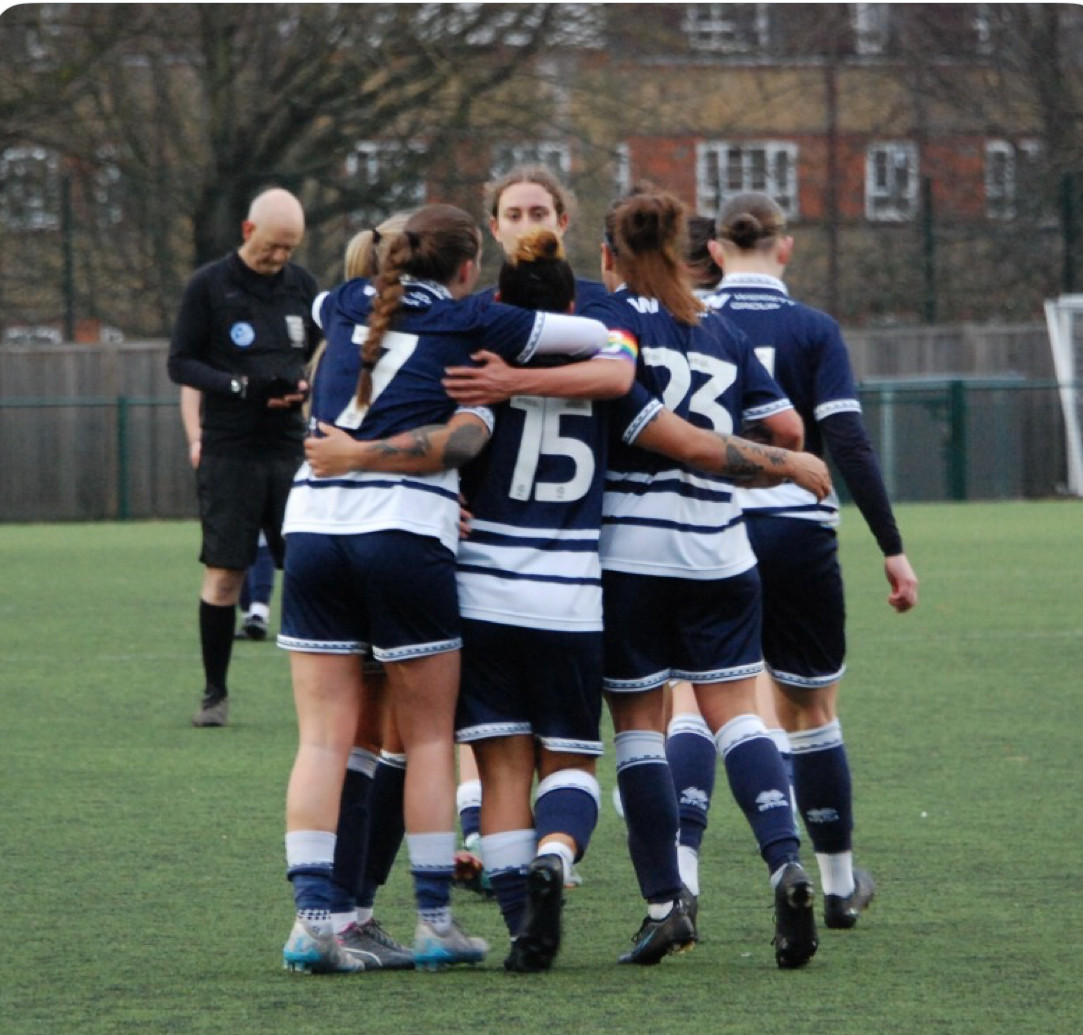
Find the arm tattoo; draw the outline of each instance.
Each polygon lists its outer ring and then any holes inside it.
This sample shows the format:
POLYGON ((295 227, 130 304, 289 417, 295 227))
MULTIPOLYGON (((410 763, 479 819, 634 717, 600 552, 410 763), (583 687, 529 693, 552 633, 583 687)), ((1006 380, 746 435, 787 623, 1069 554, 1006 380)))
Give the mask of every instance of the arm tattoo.
POLYGON ((758 475, 769 472, 771 468, 785 467, 786 461, 784 451, 744 440, 720 435, 725 444, 726 466, 724 474, 738 481, 749 481, 755 479, 758 475))
POLYGON ((451 432, 445 447, 443 459, 445 466, 449 468, 457 468, 461 467, 472 459, 479 453, 488 440, 489 434, 487 429, 475 424, 470 424, 457 428, 451 432))
POLYGON ((431 446, 431 433, 439 428, 439 425, 431 425, 415 429, 393 439, 388 439, 373 443, 381 455, 393 457, 402 456, 417 458, 426 456, 430 452, 431 446))

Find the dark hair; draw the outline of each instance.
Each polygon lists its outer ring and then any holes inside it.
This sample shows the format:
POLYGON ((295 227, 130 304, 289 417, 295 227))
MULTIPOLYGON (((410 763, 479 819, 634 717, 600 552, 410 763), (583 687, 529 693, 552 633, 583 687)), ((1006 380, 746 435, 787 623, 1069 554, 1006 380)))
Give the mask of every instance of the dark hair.
POLYGON ((695 286, 712 287, 723 277, 723 270, 717 265, 708 247, 709 242, 715 239, 715 221, 709 217, 696 214, 688 217, 688 237, 687 266, 695 286))
POLYGON ((705 309, 691 291, 685 267, 685 255, 687 247, 687 220, 685 205, 673 195, 645 183, 634 188, 630 194, 614 202, 605 218, 606 241, 614 253, 617 267, 629 289, 642 296, 656 299, 679 322, 692 325, 705 309))
POLYGON ((551 195, 555 212, 558 217, 571 216, 575 203, 573 195, 545 165, 527 165, 515 167, 502 176, 487 184, 485 190, 485 210, 493 219, 497 218, 501 196, 508 187, 518 183, 531 183, 539 185, 551 195))
POLYGON ((769 195, 758 192, 747 192, 735 196, 723 205, 718 217, 717 232, 719 239, 731 242, 738 248, 746 251, 762 246, 769 246, 786 231, 786 220, 781 208, 769 195))
POLYGON ((559 237, 551 229, 536 227, 518 236, 513 254, 507 256, 500 269, 498 279, 499 300, 504 303, 528 309, 552 312, 567 312, 575 300, 576 287, 574 274, 567 260, 559 237))
POLYGON ((380 272, 373 284, 376 291, 368 323, 368 334, 361 351, 362 366, 357 389, 357 404, 366 406, 371 398, 371 373, 383 353, 382 340, 399 308, 405 289, 402 282, 403 275, 449 284, 464 262, 478 257, 480 250, 480 235, 476 222, 464 211, 451 205, 436 204, 422 207, 412 214, 401 231, 391 236, 380 272))

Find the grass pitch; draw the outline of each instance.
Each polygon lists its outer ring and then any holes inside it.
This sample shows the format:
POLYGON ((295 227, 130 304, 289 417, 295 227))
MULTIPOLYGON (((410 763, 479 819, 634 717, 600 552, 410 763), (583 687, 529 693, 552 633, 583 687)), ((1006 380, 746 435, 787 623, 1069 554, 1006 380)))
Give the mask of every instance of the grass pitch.
MULTIPOLYGON (((293 1035, 330 1032, 690 1033, 1044 1035, 1073 1028, 1083 996, 1078 698, 1083 664, 1081 502, 900 506, 907 551, 922 581, 920 606, 908 616, 891 613, 876 548, 855 510, 846 511, 841 541, 850 615, 849 671, 842 693, 842 717, 855 778, 858 858, 878 879, 878 900, 853 932, 822 931, 820 954, 801 972, 778 972, 773 961, 771 905, 765 870, 721 780, 704 851, 699 947, 646 970, 615 964, 643 915, 619 821, 611 808, 612 752, 602 761, 603 813, 578 888, 567 896, 565 945, 551 974, 506 976, 500 968, 505 940, 496 907, 457 893, 455 908, 467 927, 494 943, 488 964, 449 972, 307 978, 283 973, 279 954, 293 913, 282 849, 283 797, 295 741, 286 656, 270 644, 237 643, 232 671, 233 725, 223 730, 193 730, 188 723, 199 696, 197 527, 190 524, 0 526, 0 724, 2 924, 7 953, 0 976, 0 1031, 7 1035, 162 1033, 293 1035)), ((407 942, 414 928, 409 882, 401 861, 378 906, 385 925, 407 942)))

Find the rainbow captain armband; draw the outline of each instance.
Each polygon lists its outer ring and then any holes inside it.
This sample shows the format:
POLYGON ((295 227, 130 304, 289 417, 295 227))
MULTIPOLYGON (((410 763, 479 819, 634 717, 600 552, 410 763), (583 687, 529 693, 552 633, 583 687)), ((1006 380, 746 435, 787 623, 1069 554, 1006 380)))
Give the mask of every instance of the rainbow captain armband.
POLYGON ((598 355, 608 358, 614 358, 625 359, 633 363, 637 362, 639 351, 637 339, 629 332, 623 330, 612 329, 608 331, 607 343, 598 355))

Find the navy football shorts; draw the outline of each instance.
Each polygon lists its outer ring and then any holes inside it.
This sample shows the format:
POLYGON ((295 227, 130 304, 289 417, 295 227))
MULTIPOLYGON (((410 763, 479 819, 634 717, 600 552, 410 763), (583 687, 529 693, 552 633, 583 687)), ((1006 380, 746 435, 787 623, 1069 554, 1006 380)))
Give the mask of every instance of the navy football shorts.
POLYGON ((672 678, 702 684, 733 681, 756 676, 762 670, 760 584, 755 567, 739 575, 721 580, 697 580, 634 575, 611 571, 603 571, 603 589, 605 632, 604 688, 609 692, 645 692, 659 687, 672 678))
POLYGON ((288 534, 283 584, 282 625, 277 645, 293 651, 317 653, 367 653, 369 648, 377 661, 396 662, 459 649, 461 642, 454 555, 436 539, 397 530, 351 535, 296 533, 288 534))
POLYGON ((264 533, 277 566, 282 567, 284 550, 282 529, 287 499, 303 457, 204 455, 196 471, 197 490, 202 530, 201 563, 209 567, 244 571, 256 561, 260 531, 264 533))
POLYGON ((598 756, 604 752, 599 727, 602 705, 602 632, 573 632, 542 630, 464 619, 461 685, 456 721, 457 739, 465 743, 497 737, 532 735, 548 750, 598 756))
POLYGON ((777 682, 798 688, 819 688, 839 681, 845 669, 845 600, 835 530, 812 521, 789 518, 756 516, 746 518, 749 539, 757 556, 763 591, 763 649, 767 667, 777 682))

